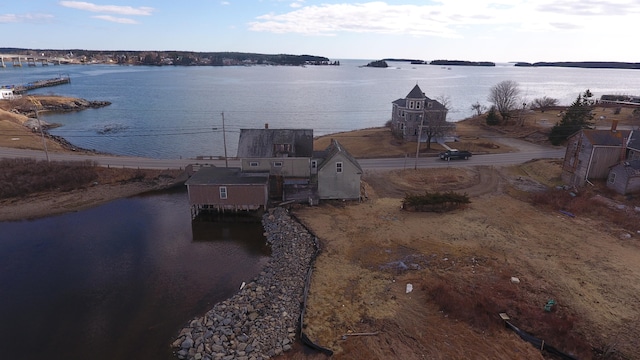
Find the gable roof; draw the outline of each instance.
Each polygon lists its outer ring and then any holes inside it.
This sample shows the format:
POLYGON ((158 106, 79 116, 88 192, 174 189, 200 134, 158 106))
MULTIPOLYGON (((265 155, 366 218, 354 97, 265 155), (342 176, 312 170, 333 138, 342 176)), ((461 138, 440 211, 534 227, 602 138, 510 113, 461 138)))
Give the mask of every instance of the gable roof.
MULTIPOLYGON (((628 140, 631 133, 631 130, 619 130, 613 131, 609 130, 583 129, 581 131, 583 135, 592 145, 597 146, 622 146, 624 141, 628 140)), ((579 131, 576 135, 581 133, 579 131)))
POLYGON ((319 165, 319 169, 323 169, 327 163, 328 165, 328 160, 332 158, 338 154, 341 154, 348 160, 362 173, 362 169, 358 162, 346 149, 341 146, 337 140, 331 138, 331 144, 322 152, 315 153, 325 160, 319 165))
POLYGON ((256 173, 246 174, 241 172, 241 168, 227 168, 211 166, 201 168, 184 183, 188 186, 191 185, 262 185, 267 184, 269 174, 267 173, 262 174, 256 173))
POLYGON ((631 134, 629 135, 626 147, 631 149, 640 151, 640 131, 631 131, 631 134))
POLYGON ((311 157, 313 153, 313 129, 241 129, 238 145, 237 157, 242 158, 269 158, 283 156, 275 151, 274 145, 280 145, 287 144, 291 146, 290 151, 285 155, 288 157, 311 157))

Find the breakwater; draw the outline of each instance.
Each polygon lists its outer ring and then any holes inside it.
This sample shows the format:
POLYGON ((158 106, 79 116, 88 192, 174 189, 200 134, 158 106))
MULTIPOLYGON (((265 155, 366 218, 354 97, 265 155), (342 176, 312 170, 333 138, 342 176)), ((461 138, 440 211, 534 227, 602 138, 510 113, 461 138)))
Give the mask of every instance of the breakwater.
POLYGON ((13 89, 14 94, 23 94, 30 90, 39 88, 55 86, 70 83, 71 80, 69 76, 60 76, 60 77, 43 80, 39 80, 34 82, 26 83, 28 84, 14 86, 13 89))
POLYGON ((203 316, 192 320, 181 331, 172 345, 175 355, 180 359, 241 359, 254 360, 266 359, 279 355, 290 349, 299 330, 300 317, 303 309, 306 277, 316 255, 317 249, 316 238, 282 208, 274 208, 264 215, 262 221, 267 241, 272 247, 272 257, 257 278, 250 282, 242 285, 238 293, 229 299, 217 304, 203 316))

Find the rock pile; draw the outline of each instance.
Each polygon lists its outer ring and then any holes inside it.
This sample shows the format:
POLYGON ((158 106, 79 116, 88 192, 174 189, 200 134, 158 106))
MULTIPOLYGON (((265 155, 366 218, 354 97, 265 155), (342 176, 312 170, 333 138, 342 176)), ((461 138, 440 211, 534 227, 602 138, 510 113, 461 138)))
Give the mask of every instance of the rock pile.
POLYGON ((211 360, 224 359, 237 359, 256 360, 272 358, 290 349, 297 333, 302 306, 307 273, 315 257, 316 249, 315 238, 283 208, 274 208, 264 215, 262 221, 267 239, 272 249, 272 257, 258 277, 251 282, 243 286, 239 292, 231 298, 216 305, 202 317, 194 319, 180 333, 178 337, 172 344, 176 356, 180 359, 207 359, 211 360))

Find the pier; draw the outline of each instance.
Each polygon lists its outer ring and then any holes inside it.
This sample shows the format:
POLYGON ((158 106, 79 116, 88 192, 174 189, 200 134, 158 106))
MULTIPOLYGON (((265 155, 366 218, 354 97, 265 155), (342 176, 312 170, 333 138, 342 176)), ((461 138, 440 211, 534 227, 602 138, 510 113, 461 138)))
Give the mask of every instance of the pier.
POLYGON ((23 94, 30 90, 39 88, 55 86, 70 83, 71 81, 69 76, 61 76, 59 77, 45 80, 41 80, 34 82, 15 86, 13 89, 14 94, 23 94))

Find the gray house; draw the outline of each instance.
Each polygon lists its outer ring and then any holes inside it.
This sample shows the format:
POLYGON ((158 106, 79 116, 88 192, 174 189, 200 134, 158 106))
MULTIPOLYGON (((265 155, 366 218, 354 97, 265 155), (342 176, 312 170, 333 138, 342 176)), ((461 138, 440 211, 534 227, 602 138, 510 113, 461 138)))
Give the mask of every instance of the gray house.
POLYGON ((616 130, 613 128, 610 130, 597 130, 587 129, 581 130, 570 136, 568 139, 562 170, 562 179, 565 183, 576 186, 584 186, 589 180, 596 179, 607 179, 610 171, 610 167, 617 164, 626 158, 625 149, 626 144, 631 132, 627 130, 616 130))
POLYGON ((421 127, 427 127, 430 125, 438 124, 447 125, 446 120, 447 110, 445 106, 438 101, 428 98, 416 84, 405 98, 398 99, 392 102, 391 132, 397 137, 409 141, 418 141, 419 136, 421 141, 425 141, 425 133, 421 132, 421 127))
POLYGON ((312 161, 317 163, 317 169, 312 170, 317 173, 318 195, 320 199, 346 199, 351 200, 360 199, 361 191, 361 178, 363 171, 356 159, 351 156, 339 143, 336 139, 332 139, 331 143, 324 151, 316 152, 312 161))
POLYGON ((640 191, 640 160, 630 160, 621 162, 611 168, 606 182, 607 187, 615 191, 620 194, 624 195, 640 191))
POLYGON ((313 129, 270 129, 265 127, 264 129, 241 129, 238 146, 237 157, 241 159, 241 167, 243 172, 268 172, 273 176, 278 176, 283 178, 285 182, 300 179, 308 181, 310 173, 310 160, 313 154, 313 129))

